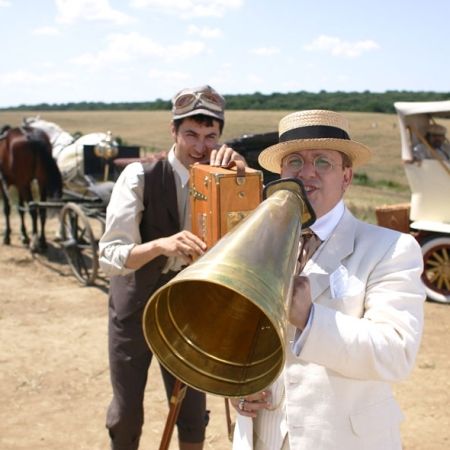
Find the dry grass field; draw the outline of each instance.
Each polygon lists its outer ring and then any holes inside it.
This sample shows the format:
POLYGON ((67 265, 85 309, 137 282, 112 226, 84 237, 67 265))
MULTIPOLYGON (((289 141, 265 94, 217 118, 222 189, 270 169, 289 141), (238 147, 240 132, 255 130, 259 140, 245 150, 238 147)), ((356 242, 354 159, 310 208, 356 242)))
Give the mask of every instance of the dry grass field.
MULTIPOLYGON (((34 256, 20 245, 18 233, 18 217, 14 215, 11 247, 0 247, 0 447, 6 450, 104 450, 108 448, 108 440, 104 425, 105 409, 111 397, 106 346, 107 280, 101 278, 95 287, 81 287, 73 276, 56 243, 51 243, 48 254, 34 256)), ((395 393, 405 415, 402 431, 404 450, 438 450, 450 448, 450 428, 448 412, 450 385, 448 378, 450 363, 447 341, 450 330, 449 306, 428 302, 425 306, 425 333, 416 366, 410 378, 395 387, 395 393)), ((362 170, 373 180, 394 181, 404 188, 353 186, 347 196, 347 201, 357 214, 374 222, 375 206, 408 201, 409 195, 400 160, 400 143, 396 117, 392 115, 349 113, 352 137, 372 147, 375 152, 374 160, 362 170)), ((90 132, 110 130, 130 145, 141 145, 144 151, 167 149, 171 143, 169 132, 170 112, 47 112, 39 113, 43 119, 55 122, 69 132, 90 132)), ((145 400, 146 420, 141 449, 157 450, 167 411, 161 382, 155 363, 152 367, 145 400)), ((229 139, 242 135, 276 130, 278 121, 287 112, 229 111, 223 139, 229 139)), ((209 395, 208 405, 212 412, 204 450, 229 450, 231 445, 227 438, 223 399, 209 395)), ((0 124, 20 125, 22 117, 38 114, 34 112, 0 112, 0 124)), ((48 235, 51 239, 58 227, 57 216, 49 220, 48 235)), ((174 438, 169 450, 177 450, 174 438)))
MULTIPOLYGON (((403 203, 409 200, 409 193, 400 158, 400 138, 395 115, 371 113, 345 113, 349 120, 352 138, 369 146, 374 150, 374 157, 370 164, 360 170, 369 176, 375 182, 382 180, 397 183, 400 187, 389 189, 385 187, 353 185, 347 194, 347 200, 350 207, 359 217, 375 222, 374 207, 385 204, 403 203)), ((171 137, 169 131, 170 111, 160 111, 139 112, 135 111, 61 112, 41 112, 37 111, 19 112, 3 111, 0 115, 0 124, 19 125, 24 117, 40 115, 42 119, 57 123, 62 128, 71 133, 79 132, 86 133, 111 130, 114 136, 120 136, 127 145, 139 145, 142 152, 166 150, 171 144, 171 137)), ((222 140, 228 140, 246 134, 262 133, 277 130, 279 119, 289 112, 286 111, 227 111, 226 116, 226 124, 222 140)))

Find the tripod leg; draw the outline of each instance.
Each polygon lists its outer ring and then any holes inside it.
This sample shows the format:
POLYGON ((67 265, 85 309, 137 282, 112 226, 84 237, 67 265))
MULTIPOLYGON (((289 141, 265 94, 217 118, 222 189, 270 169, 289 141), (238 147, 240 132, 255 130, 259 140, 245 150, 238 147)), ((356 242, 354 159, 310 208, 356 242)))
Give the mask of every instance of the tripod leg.
POLYGON ((177 379, 176 379, 174 387, 171 395, 170 402, 169 413, 166 422, 161 441, 160 445, 159 450, 168 450, 181 405, 186 393, 187 386, 177 379))
POLYGON ((225 403, 225 409, 227 428, 229 441, 232 442, 233 438, 234 428, 235 424, 232 421, 230 410, 229 401, 228 397, 224 399, 225 403))

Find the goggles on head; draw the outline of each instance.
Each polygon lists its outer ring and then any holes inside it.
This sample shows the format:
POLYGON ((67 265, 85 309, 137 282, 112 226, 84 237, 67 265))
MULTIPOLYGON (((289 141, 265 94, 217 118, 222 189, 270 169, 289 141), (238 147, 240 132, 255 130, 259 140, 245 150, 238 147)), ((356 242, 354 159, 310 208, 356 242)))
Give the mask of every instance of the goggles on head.
POLYGON ((225 105, 225 99, 219 94, 212 91, 194 91, 184 90, 175 96, 172 102, 173 106, 172 111, 174 115, 184 114, 197 109, 203 108, 220 113, 223 112, 225 105))

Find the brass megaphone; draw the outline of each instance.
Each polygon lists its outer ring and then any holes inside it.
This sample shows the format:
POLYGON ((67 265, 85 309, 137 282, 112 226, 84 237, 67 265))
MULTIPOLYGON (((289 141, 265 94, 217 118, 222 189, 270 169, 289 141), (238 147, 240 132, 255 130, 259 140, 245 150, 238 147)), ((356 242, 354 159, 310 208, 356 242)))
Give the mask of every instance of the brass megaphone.
POLYGON ((244 396, 260 391, 272 383, 281 371, 285 360, 284 346, 286 322, 285 302, 297 263, 302 226, 309 226, 315 219, 314 213, 307 200, 301 183, 293 179, 284 179, 270 183, 265 189, 266 199, 246 218, 217 242, 210 250, 153 294, 147 304, 143 316, 143 329, 146 340, 153 353, 165 368, 184 383, 205 392, 228 397, 244 396))

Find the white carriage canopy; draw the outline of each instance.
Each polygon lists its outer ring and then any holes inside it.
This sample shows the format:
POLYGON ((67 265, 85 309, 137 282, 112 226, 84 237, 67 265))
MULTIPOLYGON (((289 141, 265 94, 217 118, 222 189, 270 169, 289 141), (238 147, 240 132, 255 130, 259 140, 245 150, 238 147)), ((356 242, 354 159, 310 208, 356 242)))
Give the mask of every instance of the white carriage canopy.
POLYGON ((412 148, 424 139, 428 126, 432 123, 440 123, 449 129, 450 109, 450 101, 439 101, 437 102, 398 102, 394 104, 397 111, 400 126, 401 146, 401 153, 406 176, 411 190, 410 215, 412 222, 410 226, 414 229, 443 233, 450 233, 450 166, 447 161, 439 161, 432 158, 413 163, 413 155, 412 148))
POLYGON ((433 121, 438 121, 439 118, 450 118, 450 100, 445 101, 425 102, 398 102, 394 103, 397 112, 400 125, 400 130, 402 149, 402 160, 412 160, 412 148, 419 143, 419 139, 415 131, 425 136, 428 125, 433 121))

